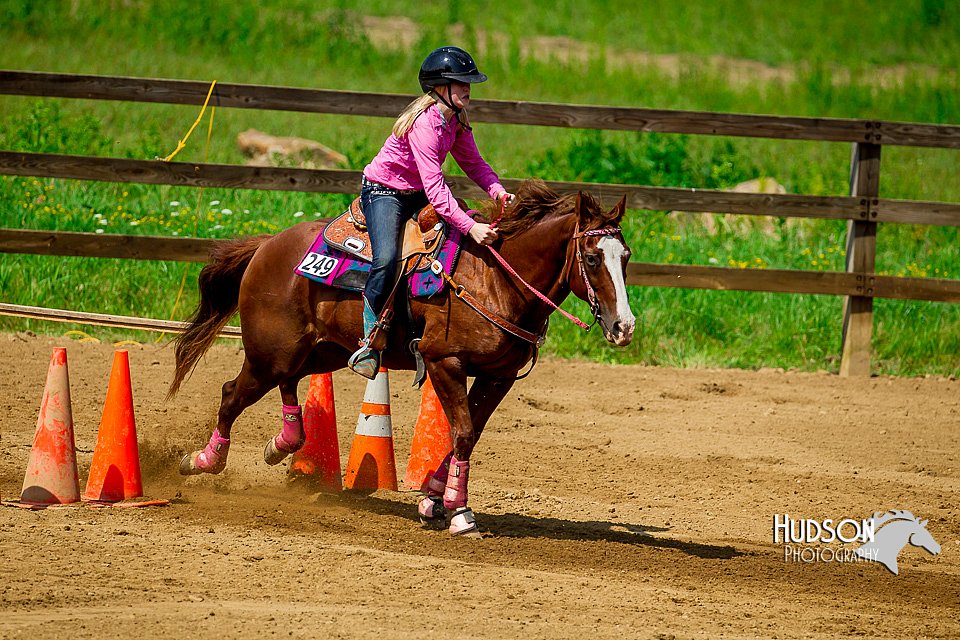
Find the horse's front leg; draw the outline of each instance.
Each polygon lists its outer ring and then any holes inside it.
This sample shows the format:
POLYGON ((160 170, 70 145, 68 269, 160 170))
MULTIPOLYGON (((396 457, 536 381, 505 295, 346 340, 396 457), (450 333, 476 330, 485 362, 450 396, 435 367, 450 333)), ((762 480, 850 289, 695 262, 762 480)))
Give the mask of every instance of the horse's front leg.
POLYGON ((421 502, 418 508, 421 519, 425 524, 432 525, 445 521, 446 510, 453 510, 449 530, 451 534, 479 537, 479 531, 472 511, 467 505, 470 464, 469 459, 483 429, 493 412, 512 386, 513 381, 486 377, 477 377, 467 396, 466 391, 466 377, 458 360, 444 364, 437 363, 437 371, 429 367, 432 381, 450 422, 453 433, 454 448, 428 482, 427 495, 421 502))

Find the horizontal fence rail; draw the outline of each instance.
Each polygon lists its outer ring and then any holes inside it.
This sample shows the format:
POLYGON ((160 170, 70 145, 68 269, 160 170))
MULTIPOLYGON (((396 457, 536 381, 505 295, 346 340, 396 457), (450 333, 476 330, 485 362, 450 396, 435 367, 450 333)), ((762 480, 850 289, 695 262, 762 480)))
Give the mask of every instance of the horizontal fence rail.
MULTIPOLYGON (((38 307, 5 303, 0 303, 0 315, 58 322, 67 322, 126 329, 132 329, 168 333, 183 333, 188 327, 190 323, 185 322, 86 312, 38 307)), ((224 338, 241 338, 241 332, 239 327, 231 326, 224 326, 217 335, 224 338)))
MULTIPOLYGON (((960 204, 841 196, 821 196, 738 193, 724 191, 578 182, 547 181, 547 185, 559 193, 586 191, 604 200, 614 201, 625 195, 628 208, 663 211, 706 212, 901 223, 960 226, 960 204)), ((359 192, 361 171, 329 170, 186 163, 83 156, 13 152, 0 152, 0 174, 100 181, 198 187, 213 187, 327 193, 355 194, 359 192)), ((487 194, 469 179, 461 176, 450 176, 447 181, 459 196, 476 199, 488 198, 487 194)), ((523 181, 504 179, 502 184, 509 189, 516 189, 523 181)))
MULTIPOLYGON (((855 296, 947 302, 960 302, 960 281, 928 278, 910 278, 880 275, 872 273, 827 272, 763 269, 740 269, 725 267, 629 262, 627 272, 627 284, 632 285, 721 290, 855 296)), ((58 256, 206 262, 213 247, 224 240, 45 231, 10 229, 0 229, 0 253, 13 253, 58 256)), ((323 223, 329 219, 317 219, 323 223)))
MULTIPOLYGON (((514 101, 473 100, 470 107, 471 121, 577 128, 714 135, 951 148, 960 148, 960 126, 910 123, 886 121, 738 114, 514 101)), ((199 81, 46 73, 0 70, 0 94, 195 105, 204 104, 211 82, 199 81)), ((352 115, 394 117, 416 96, 410 95, 322 90, 275 86, 222 83, 217 82, 209 104, 220 107, 262 109, 352 115)))

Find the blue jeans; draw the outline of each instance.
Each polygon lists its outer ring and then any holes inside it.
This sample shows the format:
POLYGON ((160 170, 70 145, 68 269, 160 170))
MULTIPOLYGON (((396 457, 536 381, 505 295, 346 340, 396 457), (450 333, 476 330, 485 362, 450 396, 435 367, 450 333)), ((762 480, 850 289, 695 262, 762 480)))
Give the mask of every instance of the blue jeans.
POLYGON ((402 192, 377 183, 370 182, 363 178, 361 192, 361 207, 365 217, 371 243, 373 259, 372 268, 365 287, 364 296, 374 312, 379 315, 388 297, 396 275, 401 230, 405 222, 418 211, 429 203, 424 191, 402 192))

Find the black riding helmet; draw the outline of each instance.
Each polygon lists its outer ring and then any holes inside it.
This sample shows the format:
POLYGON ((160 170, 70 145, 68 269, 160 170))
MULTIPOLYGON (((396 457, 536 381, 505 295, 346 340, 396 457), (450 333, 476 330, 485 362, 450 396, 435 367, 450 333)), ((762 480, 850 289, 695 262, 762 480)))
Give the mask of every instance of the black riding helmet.
POLYGON ((434 87, 455 81, 468 84, 484 82, 488 79, 486 75, 480 72, 470 54, 458 47, 452 46, 444 46, 435 50, 428 55, 422 64, 419 74, 420 85, 424 93, 429 93, 434 87))

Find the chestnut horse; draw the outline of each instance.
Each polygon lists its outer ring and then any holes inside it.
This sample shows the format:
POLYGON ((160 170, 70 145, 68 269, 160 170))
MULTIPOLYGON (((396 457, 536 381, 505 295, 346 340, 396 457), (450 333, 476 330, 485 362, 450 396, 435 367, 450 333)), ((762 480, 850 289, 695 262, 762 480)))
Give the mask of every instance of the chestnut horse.
MULTIPOLYGON (((551 313, 571 292, 588 302, 608 341, 622 347, 631 341, 636 321, 626 297, 625 274, 630 251, 618 226, 624 214, 625 198, 609 212, 603 212, 593 197, 582 193, 559 196, 538 179, 523 182, 514 202, 502 215, 496 247, 515 274, 499 263, 490 248, 466 241, 450 285, 433 297, 409 300, 414 328, 395 319, 381 363, 388 369, 413 369, 417 364, 408 344, 414 332, 422 336, 418 349, 452 429, 454 447, 424 488, 426 495, 417 509, 424 524, 449 527, 452 534, 478 536, 476 521, 466 502, 470 455, 486 423, 538 349, 551 313), (468 392, 467 377, 476 378, 468 392)), ((264 460, 273 465, 300 448, 305 440, 296 384, 307 375, 341 370, 362 336, 361 294, 333 289, 296 275, 293 271, 321 229, 321 222, 304 222, 278 234, 221 243, 199 276, 200 302, 188 328, 176 341, 176 373, 169 392, 172 397, 227 321, 239 310, 245 358, 239 376, 223 385, 217 425, 206 448, 187 455, 180 464, 182 474, 218 473, 225 468, 232 426, 240 413, 276 386, 281 391, 284 419, 281 432, 267 443, 264 460)))

